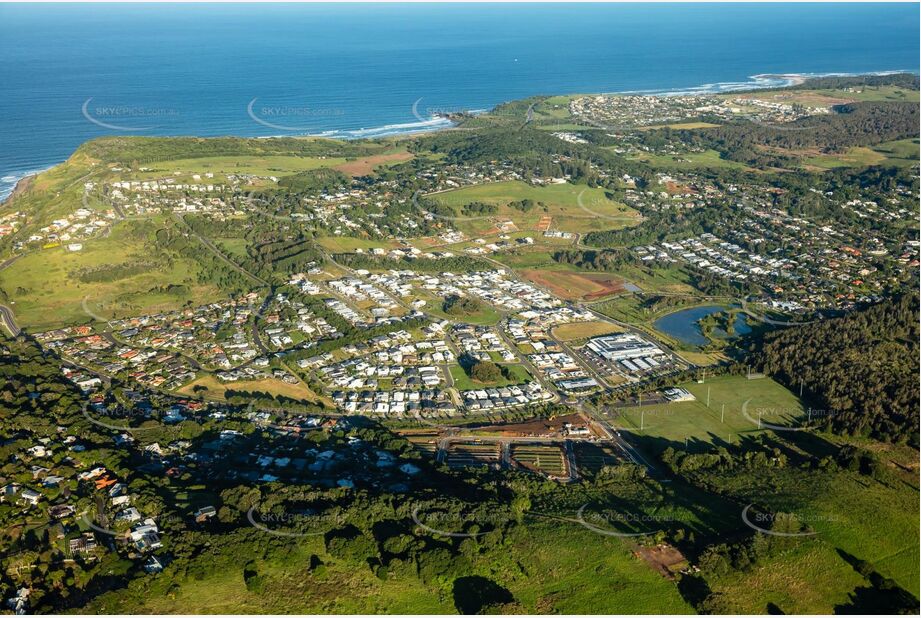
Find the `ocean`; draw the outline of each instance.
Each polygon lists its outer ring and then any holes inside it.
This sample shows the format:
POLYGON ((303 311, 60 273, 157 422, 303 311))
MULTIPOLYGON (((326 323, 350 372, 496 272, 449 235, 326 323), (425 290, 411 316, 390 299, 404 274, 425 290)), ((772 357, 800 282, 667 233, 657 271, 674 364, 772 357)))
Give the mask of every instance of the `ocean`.
POLYGON ((355 138, 431 129, 446 125, 438 113, 487 109, 501 102, 538 94, 613 92, 714 92, 784 83, 784 79, 764 75, 919 71, 919 4, 552 4, 142 5, 0 5, 0 198, 8 194, 20 177, 63 161, 85 140, 104 135, 321 135, 355 138))

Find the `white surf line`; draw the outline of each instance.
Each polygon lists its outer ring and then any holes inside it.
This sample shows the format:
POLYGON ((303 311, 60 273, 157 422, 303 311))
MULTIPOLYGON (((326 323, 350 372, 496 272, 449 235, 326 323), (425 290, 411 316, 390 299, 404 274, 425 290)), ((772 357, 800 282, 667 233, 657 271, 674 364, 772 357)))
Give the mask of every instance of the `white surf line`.
MULTIPOLYGON (((419 124, 424 125, 419 127, 420 131, 429 128, 438 128, 438 125, 443 125, 446 123, 452 125, 456 124, 448 118, 447 113, 474 115, 481 113, 486 110, 466 109, 459 109, 452 112, 445 110, 440 111, 435 110, 428 119, 419 113, 418 105, 425 97, 421 97, 415 100, 411 108, 411 113, 419 122, 419 124)), ((408 128, 411 125, 386 125, 379 129, 385 129, 404 126, 408 128)), ((367 131, 375 131, 378 129, 371 129, 367 131)))
POLYGON ((428 122, 428 120, 421 116, 418 111, 418 104, 422 101, 423 97, 421 97, 414 101, 411 109, 412 113, 415 117, 415 118, 421 122, 428 122))

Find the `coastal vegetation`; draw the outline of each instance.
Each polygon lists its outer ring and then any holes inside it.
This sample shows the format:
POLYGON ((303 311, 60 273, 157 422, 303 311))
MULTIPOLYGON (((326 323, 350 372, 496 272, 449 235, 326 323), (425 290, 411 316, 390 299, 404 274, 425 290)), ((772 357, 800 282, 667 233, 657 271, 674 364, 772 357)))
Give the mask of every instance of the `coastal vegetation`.
POLYGON ((6 598, 28 587, 30 612, 90 613, 840 613, 918 610, 918 372, 917 76, 812 79, 791 89, 721 94, 707 105, 674 103, 658 121, 641 97, 627 115, 649 123, 602 129, 577 113, 580 95, 536 97, 454 117, 459 129, 377 140, 110 137, 88 141, 63 165, 43 173, 0 209, 10 231, 0 239, 0 310, 9 335, 0 339, 0 476, 6 497, 0 505, 0 587, 6 598), (608 335, 644 348, 645 368, 592 352, 587 341, 608 335), (704 342, 687 344, 658 322, 677 313, 704 342), (156 538, 137 533, 149 518, 157 524, 156 538), (739 97, 751 99, 739 113, 724 110, 739 97), (15 337, 7 316, 24 329, 15 337))

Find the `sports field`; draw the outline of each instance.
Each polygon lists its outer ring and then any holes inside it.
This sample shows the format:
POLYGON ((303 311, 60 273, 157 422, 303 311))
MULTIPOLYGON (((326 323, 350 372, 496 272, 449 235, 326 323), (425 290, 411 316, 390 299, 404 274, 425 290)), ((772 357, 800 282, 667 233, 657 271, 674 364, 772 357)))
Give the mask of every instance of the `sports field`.
POLYGON ((616 419, 616 424, 638 435, 656 437, 683 445, 687 439, 689 448, 696 444, 702 449, 714 443, 737 443, 741 437, 767 431, 766 424, 782 426, 797 426, 807 414, 798 397, 776 382, 768 378, 750 380, 743 376, 726 376, 708 379, 702 384, 694 382, 681 385, 695 395, 696 401, 634 407, 619 411, 610 417, 616 419), (743 414, 742 405, 749 401, 743 414), (759 416, 762 422, 762 430, 758 425, 759 416), (708 391, 710 406, 706 406, 708 391))

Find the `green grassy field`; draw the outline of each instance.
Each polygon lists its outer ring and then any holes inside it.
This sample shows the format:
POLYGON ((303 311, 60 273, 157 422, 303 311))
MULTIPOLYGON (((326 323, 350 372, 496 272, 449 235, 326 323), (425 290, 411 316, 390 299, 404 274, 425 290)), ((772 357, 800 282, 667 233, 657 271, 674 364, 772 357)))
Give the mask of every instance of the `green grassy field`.
POLYGON ((203 172, 250 174, 264 176, 282 176, 315 169, 336 167, 346 162, 346 158, 324 157, 277 156, 216 156, 187 159, 181 159, 152 163, 145 166, 155 172, 180 173, 205 173, 203 172))
POLYGON ((169 263, 153 262, 145 272, 108 281, 85 283, 77 277, 81 269, 102 268, 118 264, 149 261, 150 256, 145 249, 146 234, 129 221, 115 226, 108 237, 84 242, 81 252, 69 252, 63 247, 41 250, 26 255, 0 273, 0 286, 8 295, 19 325, 34 331, 61 325, 85 322, 91 319, 82 306, 85 297, 92 312, 106 318, 175 309, 192 299, 200 303, 210 302, 221 297, 216 287, 196 284, 196 263, 178 257, 169 263), (187 293, 177 295, 158 292, 156 287, 180 284, 187 286, 187 293))
POLYGON ((543 248, 533 248, 525 250, 520 250, 498 254, 493 258, 509 267, 518 270, 518 269, 541 268, 547 270, 562 270, 573 271, 578 269, 574 266, 565 264, 560 264, 553 261, 551 252, 543 248))
POLYGON ((569 183, 546 186, 535 186, 519 181, 505 181, 473 186, 430 195, 429 198, 453 209, 457 216, 463 216, 462 207, 472 202, 480 202, 499 206, 497 214, 488 218, 471 221, 457 221, 455 226, 472 237, 494 228, 494 219, 510 219, 521 229, 535 230, 543 217, 551 217, 551 229, 575 232, 582 232, 623 227, 639 221, 638 212, 626 206, 608 199, 603 189, 594 189, 569 183), (544 204, 525 213, 507 206, 510 202, 530 199, 544 204), (583 207, 579 206, 580 194, 583 207))
POLYGON ((798 398, 784 387, 768 378, 749 380, 743 376, 726 376, 706 380, 705 384, 691 383, 681 385, 697 397, 697 401, 635 407, 620 411, 617 422, 637 435, 655 437, 683 445, 686 439, 690 448, 704 449, 715 443, 738 443, 740 437, 759 433, 758 424, 743 416, 741 407, 748 400, 747 414, 757 421, 760 408, 763 422, 784 426, 797 422, 806 412, 798 398), (710 394, 710 407, 706 406, 708 389, 710 394), (721 422, 721 409, 725 404, 725 414, 721 422))
MULTIPOLYGON (((725 611, 741 613, 766 613, 771 604, 786 613, 833 613, 836 606, 847 604, 851 591, 868 583, 854 571, 841 552, 871 562, 876 570, 917 596, 919 588, 918 540, 918 488, 915 474, 908 483, 895 476, 882 482, 853 472, 824 472, 790 463, 780 468, 743 467, 725 471, 689 472, 716 486, 721 496, 735 501, 739 508, 753 502, 774 510, 794 513, 817 533, 813 536, 796 539, 789 548, 746 570, 723 575, 705 574, 712 591, 722 595, 725 611)), ((649 454, 651 460, 667 446, 686 448, 692 452, 709 452, 715 444, 725 446, 732 431, 732 444, 761 433, 795 458, 797 453, 834 454, 843 440, 836 436, 812 432, 781 432, 757 429, 757 424, 741 415, 741 403, 750 399, 748 413, 756 420, 761 407, 770 423, 781 425, 804 418, 803 405, 793 393, 769 379, 748 380, 744 377, 722 377, 683 386, 696 395, 698 401, 645 407, 644 430, 639 430, 640 408, 629 409, 617 422, 630 429, 638 446, 649 454), (726 404, 725 422, 720 421, 720 409, 726 404), (705 406, 708 388, 710 392, 710 407, 705 406)), ((702 505, 712 498, 702 495, 696 498, 702 505)))
MULTIPOLYGON (((848 600, 848 593, 865 582, 839 554, 838 549, 873 563, 874 568, 917 596, 919 576, 917 531, 918 513, 918 484, 894 479, 882 482, 850 472, 822 472, 790 465, 779 469, 740 469, 707 476, 722 487, 722 495, 735 499, 739 505, 756 502, 778 511, 794 512, 817 532, 817 542, 804 542, 753 570, 710 579, 714 591, 725 593, 733 611, 757 613, 766 611, 766 603, 772 602, 785 612, 828 613, 848 600)), ((698 401, 627 409, 617 419, 617 423, 630 429, 640 447, 653 457, 667 446, 687 449, 704 453, 717 445, 734 444, 760 433, 784 444, 791 454, 804 451, 819 455, 836 453, 841 438, 816 432, 776 432, 766 428, 758 431, 757 422, 759 408, 766 422, 784 426, 804 420, 806 410, 796 395, 770 379, 748 380, 744 377, 726 376, 683 385, 695 395, 698 401), (753 421, 740 414, 743 401, 750 400, 747 410, 753 421), (725 421, 719 415, 725 403, 725 421), (705 405, 709 389, 710 407, 705 405)))
MULTIPOLYGON (((715 590, 725 590, 749 612, 762 611, 768 598, 785 612, 830 613, 835 605, 846 601, 846 595, 857 585, 867 585, 844 559, 840 552, 871 562, 874 569, 917 596, 919 589, 918 533, 918 488, 892 479, 880 481, 854 472, 825 472, 789 465, 782 468, 745 468, 706 475, 708 479, 725 496, 741 505, 757 503, 771 510, 792 513, 811 527, 815 535, 796 539, 792 548, 749 571, 709 578, 715 590)), ((775 436, 785 449, 834 452, 839 441, 838 437, 822 434, 786 434, 775 436)))
POLYGON ((898 484, 887 485, 852 475, 842 475, 828 490, 810 497, 807 508, 821 516, 812 525, 827 540, 851 554, 872 562, 879 572, 896 580, 902 586, 918 597, 919 591, 919 575, 918 534, 919 508, 917 489, 898 484))
MULTIPOLYGON (((332 558, 325 552, 321 538, 284 539, 287 550, 274 560, 255 558, 264 584, 261 592, 247 590, 239 557, 227 551, 215 551, 199 558, 204 568, 193 573, 141 578, 125 589, 104 593, 81 611, 104 613, 300 613, 456 614, 453 598, 453 578, 425 584, 417 576, 401 573, 380 580, 366 567, 332 558), (325 565, 312 571, 308 567, 311 555, 318 555, 325 565)), ((485 577, 508 589, 514 600, 511 610, 526 613, 693 613, 693 609, 682 599, 675 585, 631 555, 630 546, 622 540, 601 536, 579 527, 527 517, 526 524, 515 529, 502 547, 476 556, 466 574, 485 577)))
POLYGON ((459 365, 452 365, 450 369, 451 374, 454 379, 454 385, 459 391, 472 390, 505 386, 510 385, 520 384, 533 379, 525 368, 521 365, 502 365, 503 369, 509 373, 509 379, 501 379, 494 382, 486 383, 482 383, 471 379, 459 365))
POLYGON ((850 91, 836 90, 816 90, 810 92, 831 97, 838 97, 858 101, 896 101, 919 102, 919 91, 915 90, 910 90, 896 86, 869 86, 850 91))
POLYGON ((917 164, 919 155, 919 139, 911 138, 881 143, 871 147, 853 147, 842 153, 811 156, 803 159, 805 165, 826 169, 832 169, 844 167, 862 167, 878 165, 910 166, 917 164))
POLYGON ((249 243, 245 238, 237 237, 218 237, 211 240, 226 254, 238 262, 248 257, 247 248, 249 243))
POLYGON ((806 541, 797 546, 786 555, 759 568, 754 572, 733 572, 724 577, 714 579, 710 586, 713 592, 721 594, 725 600, 727 612, 743 614, 760 614, 769 613, 769 605, 775 606, 785 613, 796 614, 834 613, 834 606, 848 602, 848 593, 865 582, 828 543, 806 541))
POLYGON ((479 310, 461 315, 449 315, 442 310, 443 299, 414 288, 412 295, 411 300, 420 299, 426 301, 425 311, 444 319, 456 320, 460 320, 467 323, 479 325, 493 325, 499 322, 502 317, 498 310, 484 302, 480 304, 479 310))
POLYGON ((873 150, 881 154, 885 155, 888 163, 898 165, 914 165, 918 163, 919 157, 919 144, 921 141, 917 138, 911 138, 881 143, 873 147, 873 150))
POLYGON ((577 97, 574 95, 558 95, 549 97, 534 106, 533 110, 535 120, 552 119, 557 120, 570 118, 569 105, 570 101, 577 97))
POLYGON ((634 158, 654 167, 677 169, 714 168, 725 168, 743 170, 751 170, 747 166, 741 163, 721 158, 719 153, 713 149, 698 153, 687 153, 679 155, 664 155, 646 154, 638 155, 634 158))
POLYGON ((879 165, 887 160, 886 156, 875 150, 865 147, 852 147, 844 153, 838 154, 820 155, 803 159, 803 163, 806 165, 828 169, 832 169, 842 167, 862 167, 875 165, 879 165))
POLYGON ((648 269, 643 267, 631 265, 626 265, 618 270, 618 274, 638 287, 643 291, 649 293, 683 293, 700 294, 695 288, 690 285, 690 278, 684 270, 676 267, 656 269, 648 269))

